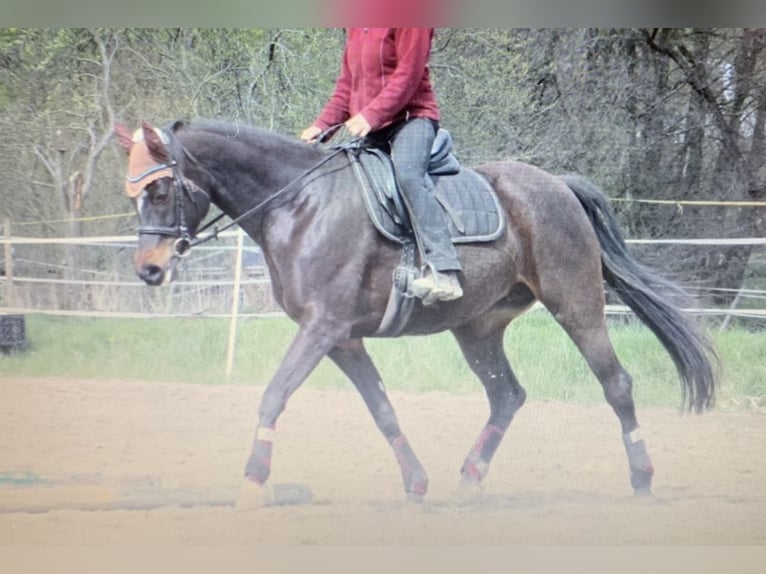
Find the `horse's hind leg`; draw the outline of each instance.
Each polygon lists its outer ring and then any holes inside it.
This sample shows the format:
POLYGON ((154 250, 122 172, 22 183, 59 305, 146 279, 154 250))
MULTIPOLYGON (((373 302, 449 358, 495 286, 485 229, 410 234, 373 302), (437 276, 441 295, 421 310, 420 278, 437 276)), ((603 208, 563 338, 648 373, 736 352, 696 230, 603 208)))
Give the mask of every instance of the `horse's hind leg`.
POLYGON ((380 376, 371 359, 365 349, 361 340, 352 340, 335 347, 329 352, 329 356, 343 372, 347 375, 359 392, 373 417, 376 424, 391 446, 400 467, 406 495, 410 500, 419 500, 426 493, 428 481, 424 469, 401 431, 395 413, 386 393, 380 376))
POLYGON ((631 485, 637 495, 650 494, 654 469, 647 452, 644 440, 640 436, 634 401, 632 395, 632 378, 622 366, 617 358, 608 335, 603 313, 603 302, 597 302, 592 307, 584 305, 569 313, 563 308, 549 307, 557 321, 560 323, 579 349, 602 386, 606 400, 616 414, 621 424, 623 441, 626 449, 629 464, 631 485), (589 307, 593 312, 585 312, 589 307))
POLYGON ((486 321, 478 321, 454 330, 453 333, 470 367, 483 384, 489 401, 490 416, 474 445, 469 452, 461 468, 463 484, 478 484, 487 474, 490 462, 515 414, 525 401, 526 393, 520 385, 511 368, 503 348, 503 336, 508 320, 488 329, 486 321))

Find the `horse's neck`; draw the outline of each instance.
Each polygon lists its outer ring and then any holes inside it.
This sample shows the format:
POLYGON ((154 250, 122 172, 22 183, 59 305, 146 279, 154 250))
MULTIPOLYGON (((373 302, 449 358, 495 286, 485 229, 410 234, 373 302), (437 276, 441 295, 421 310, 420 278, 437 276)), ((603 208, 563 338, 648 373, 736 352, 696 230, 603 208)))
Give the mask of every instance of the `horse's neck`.
POLYGON ((218 184, 213 200, 229 217, 236 218, 263 203, 268 203, 273 196, 279 194, 318 161, 310 150, 291 145, 281 140, 271 141, 266 137, 252 145, 234 141, 230 149, 221 149, 213 153, 205 162, 211 169, 218 184), (242 146, 248 146, 245 150, 242 146))

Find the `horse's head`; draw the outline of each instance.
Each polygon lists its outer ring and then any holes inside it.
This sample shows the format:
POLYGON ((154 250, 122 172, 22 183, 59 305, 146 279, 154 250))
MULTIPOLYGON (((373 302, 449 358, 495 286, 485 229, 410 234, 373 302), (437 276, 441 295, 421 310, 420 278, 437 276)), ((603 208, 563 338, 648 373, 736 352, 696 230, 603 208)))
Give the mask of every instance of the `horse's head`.
POLYGON ((210 201, 209 191, 201 179, 202 173, 189 164, 188 157, 175 137, 175 132, 180 123, 167 130, 160 130, 143 121, 141 128, 133 132, 125 124, 115 124, 115 132, 119 141, 127 150, 129 157, 126 192, 133 202, 138 215, 138 247, 135 257, 135 268, 137 273, 147 284, 155 286, 170 282, 175 277, 177 260, 189 253, 196 230, 209 209, 210 201))

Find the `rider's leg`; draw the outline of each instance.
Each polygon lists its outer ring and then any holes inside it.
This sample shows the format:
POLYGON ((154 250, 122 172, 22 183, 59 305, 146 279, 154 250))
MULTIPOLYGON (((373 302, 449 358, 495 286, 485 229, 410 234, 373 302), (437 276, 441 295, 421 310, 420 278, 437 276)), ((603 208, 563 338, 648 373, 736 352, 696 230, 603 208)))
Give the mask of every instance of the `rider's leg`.
POLYGON ((418 236, 429 268, 431 272, 414 281, 413 288, 415 295, 423 299, 424 304, 429 304, 439 300, 452 300, 462 296, 462 290, 456 275, 462 268, 450 237, 445 212, 433 194, 433 184, 427 172, 431 149, 436 134, 437 126, 434 121, 424 118, 415 118, 403 124, 395 133, 391 142, 391 153, 396 169, 399 184, 409 204, 418 236))

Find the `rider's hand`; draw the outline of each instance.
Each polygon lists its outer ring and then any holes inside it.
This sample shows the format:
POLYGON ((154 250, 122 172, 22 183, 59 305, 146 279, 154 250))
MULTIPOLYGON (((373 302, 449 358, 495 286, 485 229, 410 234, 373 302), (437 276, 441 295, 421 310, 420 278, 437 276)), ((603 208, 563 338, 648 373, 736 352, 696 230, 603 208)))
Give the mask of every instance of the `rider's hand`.
POLYGON ((365 117, 360 112, 345 122, 345 125, 351 135, 355 137, 364 137, 370 133, 371 127, 365 117))
POLYGON ((315 142, 317 138, 322 132, 320 128, 314 125, 312 125, 304 130, 300 135, 300 139, 307 143, 311 143, 315 142))

